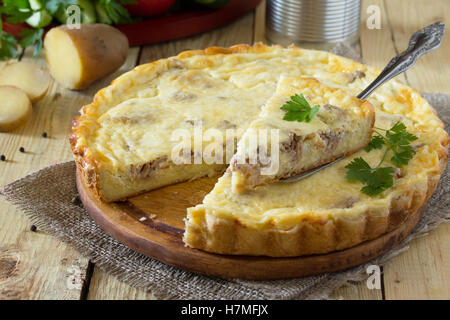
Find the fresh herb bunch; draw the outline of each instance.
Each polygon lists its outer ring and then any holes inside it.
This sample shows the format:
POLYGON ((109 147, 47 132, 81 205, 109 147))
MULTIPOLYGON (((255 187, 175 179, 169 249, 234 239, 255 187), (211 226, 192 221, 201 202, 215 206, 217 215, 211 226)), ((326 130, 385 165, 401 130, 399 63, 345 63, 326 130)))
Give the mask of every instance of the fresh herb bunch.
POLYGON ((303 94, 296 94, 290 97, 291 100, 287 101, 280 109, 284 111, 287 111, 282 120, 291 121, 306 122, 310 122, 313 118, 319 109, 319 105, 312 107, 312 109, 310 105, 306 99, 303 94))
POLYGON ((347 170, 346 179, 360 181, 366 185, 360 190, 366 194, 371 196, 375 196, 379 194, 393 186, 395 169, 392 166, 380 167, 385 162, 387 155, 391 152, 393 156, 389 159, 397 168, 407 164, 414 156, 415 152, 410 143, 418 139, 415 135, 407 132, 406 127, 403 123, 397 122, 392 128, 388 129, 375 128, 375 134, 369 143, 365 148, 366 153, 376 149, 381 149, 386 145, 386 150, 377 166, 373 168, 361 157, 354 159, 350 164, 345 167, 347 170), (384 136, 380 131, 385 132, 384 136))
MULTIPOLYGON (((55 19, 61 22, 61 12, 65 12, 66 8, 71 5, 79 5, 82 10, 82 16, 87 15, 89 12, 83 12, 83 1, 77 0, 4 0, 0 2, 0 60, 17 59, 21 59, 27 47, 33 47, 33 57, 38 56, 42 49, 43 28, 48 25, 55 19), (21 23, 25 22, 33 28, 22 31, 17 38, 8 33, 3 30, 3 16, 8 23, 21 23)), ((125 5, 136 3, 136 0, 92 0, 91 5, 93 9, 95 3, 100 11, 96 13, 94 8, 91 14, 90 21, 95 23, 96 15, 103 17, 100 22, 112 24, 117 24, 128 23, 134 21, 124 6, 125 5)))
POLYGON ((386 150, 383 156, 383 161, 389 151, 393 151, 393 155, 391 159, 392 163, 398 167, 408 164, 409 160, 414 156, 415 152, 410 143, 418 139, 416 136, 406 131, 406 127, 402 122, 397 122, 391 129, 387 130, 379 128, 375 128, 375 135, 365 149, 368 153, 369 152, 374 149, 381 149, 385 145, 387 146, 386 150), (378 131, 385 131, 385 136, 384 136, 378 131))

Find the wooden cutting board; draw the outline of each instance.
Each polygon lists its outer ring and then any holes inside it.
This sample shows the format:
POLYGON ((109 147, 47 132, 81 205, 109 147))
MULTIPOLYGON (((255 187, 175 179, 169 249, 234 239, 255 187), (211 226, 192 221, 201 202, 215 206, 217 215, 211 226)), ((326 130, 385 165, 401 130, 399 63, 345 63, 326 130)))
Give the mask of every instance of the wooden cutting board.
POLYGON ((182 183, 158 189, 120 203, 105 203, 99 200, 85 184, 82 174, 77 171, 77 186, 80 197, 87 211, 97 224, 107 233, 120 242, 136 251, 170 265, 198 273, 225 278, 236 278, 262 280, 300 277, 341 270, 355 266, 370 260, 390 250, 408 235, 414 228, 422 216, 424 208, 420 209, 397 229, 375 239, 348 249, 327 254, 285 258, 221 255, 190 248, 185 246, 182 240, 184 229, 184 219, 186 215, 186 208, 201 203, 203 198, 213 187, 218 178, 204 178, 189 182, 182 183))

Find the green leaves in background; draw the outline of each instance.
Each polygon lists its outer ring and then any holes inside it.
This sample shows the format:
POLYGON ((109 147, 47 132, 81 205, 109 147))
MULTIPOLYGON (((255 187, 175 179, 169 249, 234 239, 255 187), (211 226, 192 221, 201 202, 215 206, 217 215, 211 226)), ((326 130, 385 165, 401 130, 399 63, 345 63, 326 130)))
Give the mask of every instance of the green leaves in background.
POLYGON ((12 35, 2 32, 1 31, 0 38, 0 60, 7 61, 5 60, 11 59, 9 58, 14 59, 18 57, 18 45, 17 41, 12 35))
POLYGON ((96 3, 97 12, 99 16, 100 22, 108 24, 123 24, 130 23, 135 21, 124 7, 124 5, 133 4, 137 2, 134 0, 98 0, 96 3))
POLYGON ((28 0, 3 0, 0 9, 0 14, 7 16, 6 21, 10 23, 18 23, 23 22, 33 15, 33 11, 31 8, 28 0))
POLYGON ((30 30, 25 30, 20 33, 20 36, 23 37, 20 41, 20 44, 22 48, 26 48, 32 46, 33 48, 33 57, 37 57, 40 53, 42 49, 43 43, 43 29, 28 29, 30 30))
POLYGON ((49 12, 50 14, 54 16, 59 10, 66 10, 66 9, 68 6, 76 4, 77 1, 75 0, 48 0, 46 3, 45 7, 49 12))

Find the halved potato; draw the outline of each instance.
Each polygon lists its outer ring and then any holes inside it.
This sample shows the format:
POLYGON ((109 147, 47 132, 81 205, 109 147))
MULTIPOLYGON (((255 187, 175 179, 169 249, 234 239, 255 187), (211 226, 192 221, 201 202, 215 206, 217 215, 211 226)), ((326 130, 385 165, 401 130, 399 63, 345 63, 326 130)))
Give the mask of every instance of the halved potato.
POLYGON ((46 93, 48 89, 50 81, 50 76, 46 69, 39 65, 31 62, 22 61, 20 62, 15 62, 7 63, 0 71, 0 85, 9 86, 14 86, 23 90, 28 96, 32 103, 38 102, 46 93))
POLYGON ((10 131, 25 123, 32 111, 32 107, 31 102, 26 93, 22 90, 16 87, 12 86, 0 86, 0 131, 5 132, 10 131))
POLYGON ((125 35, 113 27, 102 24, 84 24, 78 29, 71 29, 66 25, 59 26, 52 29, 48 32, 44 40, 44 45, 48 67, 53 77, 64 86, 70 89, 83 89, 93 82, 111 73, 120 67, 124 63, 128 53, 128 40, 125 35))

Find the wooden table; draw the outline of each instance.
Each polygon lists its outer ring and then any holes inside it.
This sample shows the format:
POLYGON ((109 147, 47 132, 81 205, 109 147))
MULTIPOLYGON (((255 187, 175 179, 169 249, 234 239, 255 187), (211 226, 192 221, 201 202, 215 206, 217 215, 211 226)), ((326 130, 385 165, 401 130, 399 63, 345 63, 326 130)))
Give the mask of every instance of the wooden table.
MULTIPOLYGON (((228 46, 239 43, 251 43, 264 40, 264 2, 256 10, 224 28, 186 39, 150 46, 132 48, 125 64, 119 71, 82 92, 71 92, 53 82, 46 97, 34 106, 32 120, 24 127, 12 133, 0 133, 0 153, 6 155, 8 161, 0 163, 0 187, 31 172, 51 164, 66 161, 72 158, 67 138, 72 118, 76 116, 81 106, 90 102, 94 94, 118 75, 139 64, 174 55, 184 50, 202 48, 213 45, 228 46), (19 153, 20 146, 25 147, 26 153, 19 153), (47 131, 48 139, 40 136, 47 131)), ((0 195, 0 299, 152 299, 152 294, 131 287, 103 272, 81 255, 53 237, 40 232, 30 232, 30 222, 0 195), (74 270, 81 270, 84 286, 69 286, 67 280, 74 274, 74 270)), ((450 299, 450 225, 444 224, 424 238, 413 241, 409 250, 396 257, 384 266, 381 290, 369 290, 365 282, 342 288, 333 294, 335 298, 352 299, 450 299)), ((358 48, 367 63, 382 68, 390 58, 404 49, 411 34, 418 29, 439 20, 450 26, 450 0, 364 0, 362 8, 361 38, 358 48), (366 26, 366 10, 369 5, 377 5, 381 10, 381 30, 369 30, 366 26)), ((450 93, 450 32, 447 32, 445 41, 440 49, 423 57, 412 70, 399 77, 402 81, 423 92, 439 92, 450 93)))

